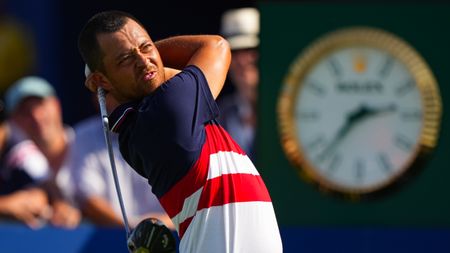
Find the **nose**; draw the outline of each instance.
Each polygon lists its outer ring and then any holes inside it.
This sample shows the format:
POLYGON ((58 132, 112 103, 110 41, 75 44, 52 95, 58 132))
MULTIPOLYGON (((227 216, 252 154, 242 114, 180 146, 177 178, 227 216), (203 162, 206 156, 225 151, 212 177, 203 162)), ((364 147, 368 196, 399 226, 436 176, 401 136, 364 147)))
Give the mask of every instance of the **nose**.
POLYGON ((31 109, 29 115, 30 121, 36 124, 36 123, 41 121, 46 118, 47 113, 44 108, 36 107, 31 109))
POLYGON ((149 61, 148 57, 144 54, 140 52, 136 52, 136 57, 137 67, 141 68, 145 68, 149 65, 149 61))

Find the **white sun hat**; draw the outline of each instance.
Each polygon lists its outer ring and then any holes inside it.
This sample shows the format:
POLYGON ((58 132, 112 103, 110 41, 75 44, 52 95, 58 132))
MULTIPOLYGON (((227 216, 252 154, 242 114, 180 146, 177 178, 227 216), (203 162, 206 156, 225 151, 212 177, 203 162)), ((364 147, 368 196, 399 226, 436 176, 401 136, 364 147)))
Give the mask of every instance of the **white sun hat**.
POLYGON ((255 8, 249 7, 244 8, 232 9, 223 13, 221 23, 221 29, 220 33, 229 43, 232 50, 236 50, 241 49, 258 47, 259 43, 260 20, 260 16, 259 11, 255 8))

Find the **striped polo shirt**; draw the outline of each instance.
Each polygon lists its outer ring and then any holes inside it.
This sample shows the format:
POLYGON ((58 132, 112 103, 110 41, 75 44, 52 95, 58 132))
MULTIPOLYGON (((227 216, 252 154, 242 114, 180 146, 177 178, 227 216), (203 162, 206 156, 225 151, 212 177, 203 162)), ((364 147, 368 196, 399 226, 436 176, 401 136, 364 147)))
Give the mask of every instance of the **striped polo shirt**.
POLYGON ((111 130, 119 133, 120 151, 132 168, 147 179, 153 191, 172 220, 180 237, 180 253, 218 252, 235 253, 275 253, 282 252, 281 239, 272 203, 265 184, 252 162, 245 153, 222 127, 216 121, 219 111, 203 74, 200 69, 194 66, 190 66, 163 84, 154 92, 140 101, 119 106, 110 116, 111 130))

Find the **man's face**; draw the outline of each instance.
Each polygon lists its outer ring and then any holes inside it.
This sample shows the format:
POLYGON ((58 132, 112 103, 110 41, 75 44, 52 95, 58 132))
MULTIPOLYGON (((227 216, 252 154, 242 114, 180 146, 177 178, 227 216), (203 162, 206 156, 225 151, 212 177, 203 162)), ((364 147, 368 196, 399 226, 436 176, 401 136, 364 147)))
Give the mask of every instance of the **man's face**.
POLYGON ((55 134, 58 134, 62 124, 62 118, 60 104, 56 97, 48 97, 44 98, 34 97, 28 97, 19 103, 11 116, 12 118, 27 135, 27 136, 40 145, 44 145, 52 140, 55 134))
POLYGON ((103 60, 105 71, 105 75, 110 83, 111 87, 109 91, 120 103, 128 102, 134 100, 139 99, 149 94, 162 84, 165 79, 164 74, 164 67, 158 51, 146 30, 133 20, 129 19, 123 28, 116 32, 99 34, 97 37, 100 47, 104 55, 103 60))
POLYGON ((247 90, 252 92, 256 89, 259 82, 259 75, 258 62, 259 54, 257 49, 244 49, 233 51, 230 67, 229 73, 232 80, 235 85, 237 85, 237 88, 241 90, 247 90))

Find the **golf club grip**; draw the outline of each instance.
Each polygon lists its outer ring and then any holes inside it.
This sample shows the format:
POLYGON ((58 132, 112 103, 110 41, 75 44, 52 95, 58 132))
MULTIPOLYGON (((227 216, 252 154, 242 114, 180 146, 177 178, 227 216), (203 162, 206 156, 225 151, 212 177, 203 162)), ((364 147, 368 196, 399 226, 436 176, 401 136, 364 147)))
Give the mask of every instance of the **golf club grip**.
POLYGON ((97 90, 97 92, 99 104, 101 116, 103 118, 107 118, 107 112, 106 107, 105 92, 103 88, 102 87, 98 87, 97 90))

